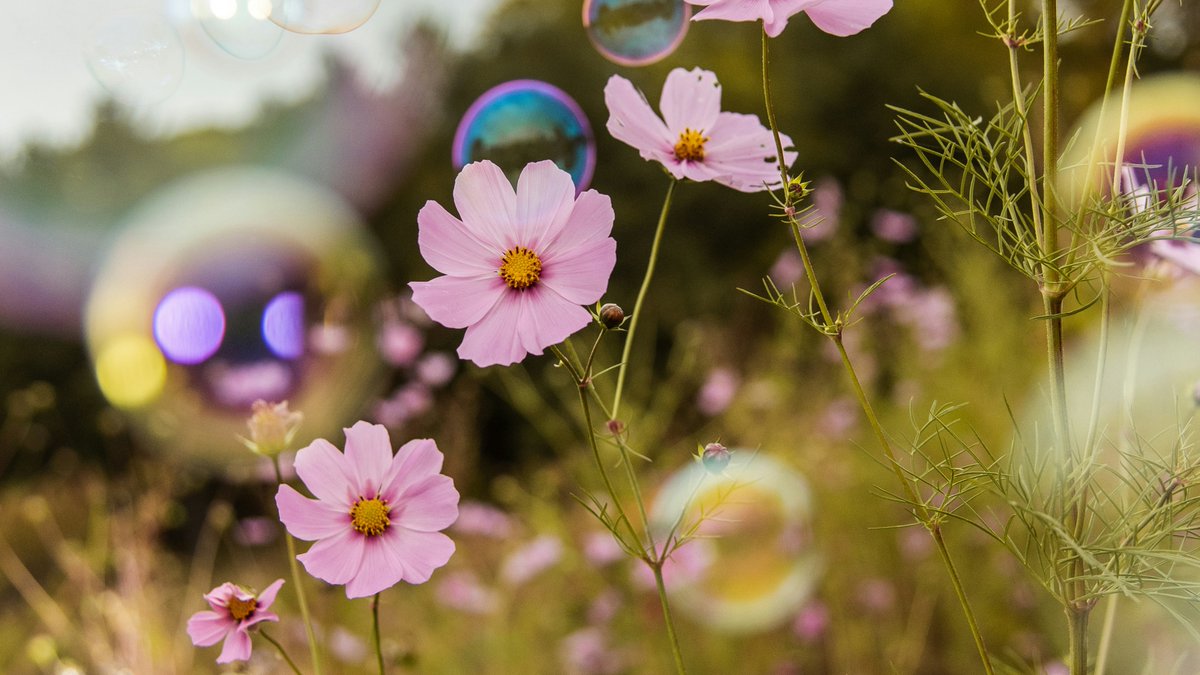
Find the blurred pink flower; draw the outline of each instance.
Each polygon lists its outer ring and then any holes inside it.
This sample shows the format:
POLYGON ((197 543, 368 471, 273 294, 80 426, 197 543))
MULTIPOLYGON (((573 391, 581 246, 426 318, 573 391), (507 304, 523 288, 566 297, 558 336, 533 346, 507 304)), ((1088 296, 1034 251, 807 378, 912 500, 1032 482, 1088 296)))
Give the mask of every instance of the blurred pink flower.
POLYGON ((460 504, 459 517, 453 527, 456 532, 499 539, 504 539, 511 535, 513 528, 512 520, 508 514, 498 508, 482 502, 471 501, 460 504))
POLYGON ((195 613, 188 621, 187 632, 194 645, 204 647, 211 646, 224 639, 223 649, 217 659, 220 664, 247 660, 251 657, 252 645, 248 630, 259 623, 267 621, 278 622, 279 618, 275 613, 268 611, 285 580, 279 578, 257 595, 227 581, 203 596, 212 609, 195 613))
MULTIPOLYGON (((775 143, 770 130, 764 127, 755 115, 721 112, 721 88, 713 72, 697 68, 689 71, 677 67, 669 73, 662 90, 660 107, 664 118, 657 117, 645 97, 635 89, 631 82, 617 75, 611 76, 605 88, 605 100, 610 116, 606 127, 613 137, 637 149, 643 159, 660 162, 676 178, 703 182, 711 180, 744 192, 759 191, 780 185, 775 143)), ((796 158, 790 137, 781 134, 786 163, 790 165, 796 158)))
POLYGON ((420 330, 411 324, 396 320, 387 320, 383 325, 377 340, 377 346, 384 361, 395 367, 406 367, 412 365, 420 354, 424 346, 424 337, 420 330))
POLYGON ((422 357, 416 366, 416 374, 420 381, 431 387, 440 387, 450 382, 454 375, 456 369, 454 359, 447 354, 440 352, 435 352, 422 357))
POLYGON ((827 33, 837 36, 847 36, 855 34, 870 26, 892 8, 892 0, 686 0, 691 4, 706 7, 694 16, 692 20, 720 19, 732 21, 763 21, 766 33, 771 37, 776 37, 784 30, 790 17, 804 11, 817 27, 827 33))
POLYGON ((718 367, 709 372, 708 376, 698 392, 696 405, 700 412, 707 416, 716 416, 726 410, 733 401, 741 382, 736 372, 729 368, 723 367, 718 367))
POLYGON ((261 546, 274 542, 278 536, 278 521, 271 518, 261 517, 249 517, 240 520, 235 524, 232 534, 234 541, 243 546, 261 546))
POLYGON ((912 241, 917 233, 917 223, 915 218, 909 214, 887 209, 879 209, 872 217, 871 226, 873 233, 880 239, 893 243, 906 243, 912 241))
POLYGON ((802 608, 795 618, 792 625, 793 633, 805 643, 812 643, 817 641, 825 634, 830 621, 829 612, 825 604, 819 601, 811 601, 802 608))
POLYGON ((499 607, 499 599, 494 591, 482 585, 476 577, 469 572, 459 571, 446 576, 437 587, 437 598, 444 606, 471 614, 484 615, 492 613, 499 607))
POLYGON ((610 199, 591 189, 575 197, 575 187, 570 175, 547 160, 530 164, 522 170, 515 191, 499 167, 486 160, 465 166, 455 182, 454 199, 461 221, 435 202, 429 200, 418 215, 420 251, 429 264, 444 275, 430 281, 410 283, 414 301, 435 321, 447 327, 467 329, 457 354, 479 366, 509 365, 561 342, 591 322, 591 314, 581 306, 596 302, 606 289, 616 258, 616 242, 609 236, 614 220, 610 199))
POLYGON ((625 552, 609 531, 593 531, 586 536, 583 549, 584 555, 590 564, 596 567, 604 567, 621 559, 625 556, 625 552))
POLYGON ((835 233, 840 223, 841 212, 844 202, 844 194, 838 181, 831 177, 823 177, 817 181, 812 194, 813 208, 805 214, 800 223, 802 235, 806 243, 815 243, 826 240, 835 233))
POLYGON ((450 477, 440 474, 443 456, 432 439, 410 440, 393 456, 387 430, 382 426, 359 422, 347 430, 345 455, 321 438, 298 452, 294 466, 301 480, 317 498, 309 500, 288 485, 281 485, 276 496, 280 517, 289 532, 299 539, 318 542, 298 558, 310 574, 331 584, 345 584, 347 598, 367 597, 403 581, 420 584, 428 580, 435 569, 445 564, 456 549, 453 541, 439 531, 451 525, 457 517, 459 496, 450 477))
POLYGON ((501 578, 509 585, 516 586, 523 584, 558 562, 562 555, 562 543, 558 538, 551 535, 542 535, 511 553, 503 562, 500 573, 501 578))
MULTIPOLYGON (((662 570, 664 586, 669 590, 694 583, 701 579, 715 562, 716 552, 711 539, 691 539, 678 547, 672 552, 663 565, 662 570)), ((647 590, 656 588, 656 584, 652 570, 647 565, 638 561, 632 571, 632 579, 635 585, 647 590)), ((716 519, 710 519, 705 524, 710 524, 716 519)))
POLYGON ((560 647, 560 657, 567 675, 613 675, 623 671, 624 665, 622 655, 610 645, 606 631, 597 627, 588 627, 576 631, 565 637, 560 647))
POLYGON ((797 250, 790 247, 781 252, 769 271, 769 276, 780 290, 786 290, 801 280, 805 273, 802 260, 797 250))

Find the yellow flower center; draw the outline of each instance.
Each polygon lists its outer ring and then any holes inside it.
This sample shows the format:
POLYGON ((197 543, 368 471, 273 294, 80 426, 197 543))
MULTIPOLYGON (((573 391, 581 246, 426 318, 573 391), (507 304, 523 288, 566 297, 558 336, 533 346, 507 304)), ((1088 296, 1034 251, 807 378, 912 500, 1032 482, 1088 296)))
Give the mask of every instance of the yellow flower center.
POLYGON ((257 600, 253 598, 245 600, 235 597, 229 599, 227 608, 232 618, 238 621, 242 621, 251 615, 257 607, 257 600))
POLYGON ((701 132, 689 128, 685 128, 674 147, 675 156, 682 161, 690 160, 695 161, 699 161, 703 160, 705 156, 704 145, 710 138, 702 136, 701 132))
POLYGON ((389 514, 390 510, 384 501, 377 497, 370 499, 359 499, 352 507, 350 513, 353 529, 369 537, 381 535, 390 525, 389 514))
POLYGON ((505 252, 498 272, 509 288, 516 290, 526 290, 539 282, 542 269, 542 263, 538 255, 531 250, 522 246, 518 246, 505 252))

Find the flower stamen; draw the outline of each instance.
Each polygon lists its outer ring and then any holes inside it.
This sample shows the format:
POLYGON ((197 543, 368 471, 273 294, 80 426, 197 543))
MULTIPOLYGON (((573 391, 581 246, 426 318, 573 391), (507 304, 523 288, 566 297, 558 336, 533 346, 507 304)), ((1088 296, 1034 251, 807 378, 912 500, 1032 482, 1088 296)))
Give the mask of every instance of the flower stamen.
POLYGON ((378 536, 387 530, 390 525, 389 514, 390 510, 385 501, 376 497, 371 499, 360 499, 354 503, 350 511, 351 523, 354 530, 369 537, 378 536))
POLYGON ((508 287, 514 290, 525 290, 535 285, 539 282, 542 269, 542 263, 538 255, 528 248, 522 246, 518 246, 505 252, 498 273, 508 287))
POLYGON ((227 608, 231 616, 234 620, 241 621, 249 617, 257 609, 257 599, 253 597, 245 600, 235 597, 231 597, 228 601, 227 608))
POLYGON ((679 141, 674 145, 674 152, 677 159, 681 161, 702 161, 705 157, 704 145, 710 139, 702 135, 700 131, 693 130, 686 127, 679 137, 679 141))

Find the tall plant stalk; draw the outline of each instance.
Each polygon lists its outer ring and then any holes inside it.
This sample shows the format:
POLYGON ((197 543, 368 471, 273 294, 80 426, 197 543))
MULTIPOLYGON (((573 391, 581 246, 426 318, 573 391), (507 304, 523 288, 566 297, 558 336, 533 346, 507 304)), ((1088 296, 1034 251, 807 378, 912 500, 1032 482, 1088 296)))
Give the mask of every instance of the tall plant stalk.
POLYGON ((994 674, 990 656, 976 617, 967 597, 962 581, 944 538, 941 527, 942 516, 930 512, 916 493, 898 461, 873 407, 862 386, 842 339, 844 327, 841 317, 835 318, 830 311, 803 238, 794 203, 794 197, 771 95, 769 68, 769 37, 764 29, 762 33, 762 86, 767 118, 775 143, 783 193, 784 209, 792 236, 800 256, 813 298, 817 305, 823 327, 822 333, 831 339, 836 346, 857 401, 889 465, 895 474, 908 501, 917 511, 916 515, 929 532, 950 578, 956 598, 962 610, 985 673, 989 675, 994 674))

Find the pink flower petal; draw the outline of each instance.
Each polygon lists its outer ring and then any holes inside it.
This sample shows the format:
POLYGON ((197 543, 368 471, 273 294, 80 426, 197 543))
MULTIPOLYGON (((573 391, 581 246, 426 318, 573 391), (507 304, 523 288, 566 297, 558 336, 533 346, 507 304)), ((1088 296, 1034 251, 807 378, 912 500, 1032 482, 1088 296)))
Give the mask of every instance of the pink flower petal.
POLYGON ((673 150, 676 139, 653 111, 643 95, 635 89, 631 82, 614 74, 605 87, 605 100, 610 116, 606 126, 613 137, 639 150, 644 159, 663 162, 675 156, 673 150))
POLYGON ((446 276, 439 277, 427 282, 410 282, 413 301, 419 306, 436 322, 449 328, 463 328, 476 323, 493 308, 508 289, 498 274, 500 261, 497 257, 495 269, 488 274, 470 278, 446 276))
POLYGON ((710 3, 693 2, 689 0, 692 4, 704 4, 708 5, 705 9, 697 13, 692 17, 693 21, 709 20, 754 21, 760 20, 769 21, 773 20, 774 16, 771 5, 771 0, 716 0, 710 3))
POLYGON ((440 474, 427 477, 407 490, 397 508, 390 514, 393 525, 407 529, 425 532, 439 531, 452 525, 458 517, 459 494, 455 488, 451 478, 440 474))
POLYGON ((383 543, 390 548, 393 556, 404 562, 405 569, 404 580, 413 584, 425 583, 430 578, 434 570, 446 564, 455 551, 455 544, 449 537, 440 533, 410 531, 403 528, 393 528, 380 538, 383 543))
POLYGON ((241 622, 240 627, 246 629, 263 622, 278 622, 279 618, 277 614, 269 611, 265 611, 260 608, 255 610, 254 614, 247 619, 241 622))
POLYGON ((459 276, 475 276, 495 272, 495 262, 499 252, 496 246, 490 246, 475 235, 459 220, 434 201, 428 201, 418 214, 418 244, 422 255, 429 264, 441 273, 459 276))
POLYGON ((274 602, 280 589, 284 585, 284 581, 281 577, 266 587, 263 591, 259 593, 257 600, 257 610, 267 610, 274 602))
POLYGON ((537 251, 543 250, 545 244, 562 230, 573 209, 576 191, 574 183, 569 174, 559 168, 551 161, 546 160, 529 164, 523 169, 519 177, 516 190, 516 223, 518 244, 537 251))
POLYGON ((309 551, 296 557, 310 575, 334 585, 345 584, 357 574, 362 562, 364 551, 365 536, 348 527, 342 532, 332 537, 322 539, 312 546, 309 551))
POLYGON ((226 637, 222 651, 217 660, 217 664, 224 664, 236 661, 244 661, 250 658, 252 649, 251 640, 249 634, 243 630, 234 630, 226 637))
MULTIPOLYGON (((712 131, 704 163, 706 169, 712 172, 714 180, 747 193, 766 189, 765 185, 778 187, 780 180, 774 139, 769 129, 763 126, 757 116, 732 113, 722 113, 712 131)), ((789 165, 795 161, 796 153, 790 149, 793 141, 785 134, 781 134, 781 140, 785 149, 785 162, 789 165)))
POLYGON ((518 316, 521 296, 528 293, 510 292, 506 291, 501 296, 494 308, 477 322, 469 326, 457 351, 460 358, 474 362, 479 368, 491 365, 510 365, 523 359, 528 352, 522 347, 517 328, 518 316))
POLYGON ((438 449, 435 442, 430 439, 414 439, 404 444, 397 452, 383 481, 382 497, 390 503, 396 503, 403 497, 410 486, 440 472, 445 457, 438 449))
POLYGON ((675 68, 668 75, 662 89, 660 106, 667 128, 673 133, 682 133, 686 127, 696 131, 707 131, 715 123, 720 112, 721 88, 714 73, 698 68, 688 71, 682 68, 675 68))
POLYGON ((317 498, 340 508, 343 507, 347 513, 354 498, 353 476, 344 469, 344 455, 324 439, 316 439, 308 446, 298 451, 294 463, 296 473, 306 486, 317 498))
POLYGON ((203 597, 209 604, 212 609, 219 611, 225 609, 228 605, 229 598, 233 596, 242 596, 241 600, 251 597, 244 593, 234 584, 230 582, 226 582, 212 590, 203 597))
POLYGON ((202 611, 195 614, 187 621, 187 633, 195 646, 205 647, 214 645, 236 627, 236 622, 227 614, 223 614, 213 611, 202 611))
POLYGON ((349 468, 356 474, 356 486, 361 496, 372 498, 379 492, 382 480, 392 463, 393 456, 391 443, 385 426, 359 421, 352 427, 344 430, 346 437, 345 455, 349 468))
POLYGON ((885 14, 892 9, 893 4, 892 0, 826 0, 806 9, 806 13, 816 26, 825 32, 837 36, 847 36, 855 34, 869 27, 885 14))
POLYGON ((480 242, 501 252, 520 244, 515 239, 515 206, 516 196, 511 184, 500 168, 486 160, 469 164, 462 169, 455 182, 453 198, 464 226, 475 235, 480 242))
POLYGON ((538 355, 542 354, 545 348, 563 342, 566 338, 590 324, 592 320, 591 314, 580 306, 567 300, 557 293, 543 285, 531 289, 523 294, 520 313, 515 323, 523 346, 528 353, 538 355))
POLYGON ((307 541, 313 541, 330 537, 350 528, 349 505, 341 510, 325 502, 306 498, 288 485, 281 485, 277 491, 276 502, 281 521, 292 536, 307 541))
POLYGON ((606 238, 611 232, 615 217, 610 197, 592 190, 588 190, 579 195, 568 218, 557 235, 544 246, 545 256, 550 257, 560 253, 568 253, 577 247, 606 238))
MULTIPOLYGON (((830 0, 772 0, 773 18, 764 20, 764 30, 769 37, 777 37, 785 29, 790 17, 810 7, 818 5, 822 2, 826 2, 830 0)), ((836 3, 842 0, 831 0, 836 3)))
POLYGON ((401 559, 396 558, 394 552, 387 547, 385 541, 388 536, 369 537, 365 543, 362 565, 356 575, 345 585, 347 598, 355 598, 368 597, 393 586, 405 577, 405 568, 401 559))
POLYGON ((586 305, 598 301, 607 289, 608 283, 616 261, 616 241, 607 237, 579 247, 566 254, 546 258, 542 279, 542 283, 570 302, 580 305, 586 305))

